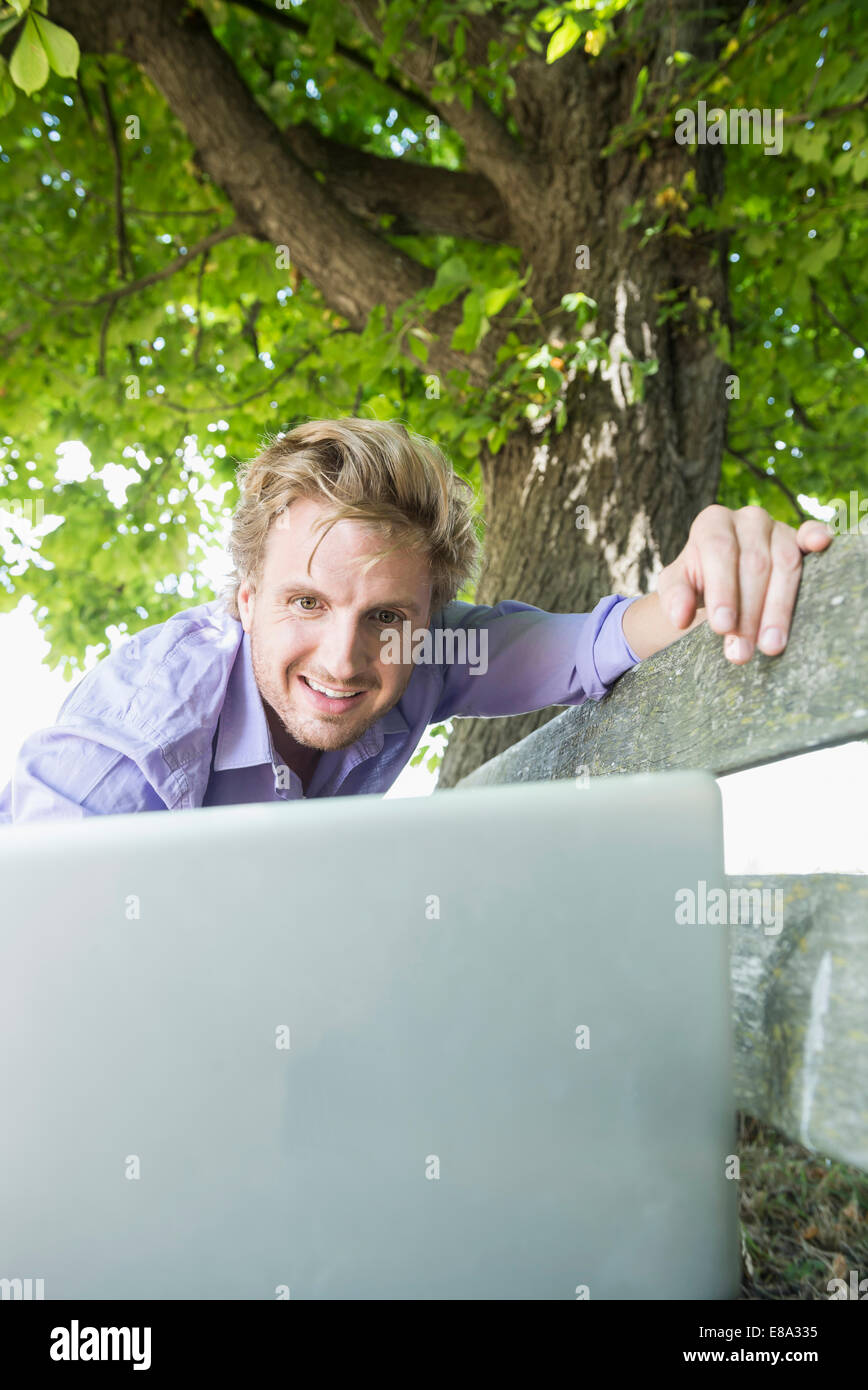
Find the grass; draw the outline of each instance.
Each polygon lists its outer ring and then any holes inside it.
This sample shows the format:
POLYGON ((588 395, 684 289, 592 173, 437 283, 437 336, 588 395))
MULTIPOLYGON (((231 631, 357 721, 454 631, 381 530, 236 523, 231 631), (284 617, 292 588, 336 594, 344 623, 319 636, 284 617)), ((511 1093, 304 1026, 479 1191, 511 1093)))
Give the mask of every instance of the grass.
POLYGON ((856 1270, 859 1279, 868 1279, 868 1173, 804 1149, 751 1117, 739 1115, 740 1192, 740 1216, 742 1240, 742 1299, 810 1300, 830 1298, 827 1282, 836 1276, 849 1283, 850 1270, 856 1270))

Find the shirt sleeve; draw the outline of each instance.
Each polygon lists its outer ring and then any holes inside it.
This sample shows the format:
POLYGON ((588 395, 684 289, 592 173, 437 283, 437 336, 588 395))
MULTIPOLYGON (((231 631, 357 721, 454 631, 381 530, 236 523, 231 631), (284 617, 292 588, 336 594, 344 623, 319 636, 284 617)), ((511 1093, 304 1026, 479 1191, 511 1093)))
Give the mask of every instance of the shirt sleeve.
POLYGON ((84 731, 56 725, 35 732, 26 739, 17 756, 12 777, 0 794, 0 825, 52 819, 80 819, 87 816, 168 809, 134 760, 84 731))
POLYGON ((436 661, 438 628, 444 630, 441 695, 430 722, 435 723, 451 717, 493 717, 523 714, 555 705, 579 705, 589 698, 600 699, 614 682, 641 660, 628 644, 622 629, 622 613, 636 599, 615 594, 603 597, 589 614, 551 613, 515 600, 505 600, 493 607, 453 602, 441 609, 432 625, 436 661))

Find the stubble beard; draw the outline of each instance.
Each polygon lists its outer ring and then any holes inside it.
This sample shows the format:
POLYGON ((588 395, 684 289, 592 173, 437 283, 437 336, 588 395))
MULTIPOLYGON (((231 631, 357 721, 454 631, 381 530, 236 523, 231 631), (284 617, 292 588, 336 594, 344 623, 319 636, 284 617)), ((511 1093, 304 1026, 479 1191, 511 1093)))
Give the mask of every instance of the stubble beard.
MULTIPOLYGON (((292 672, 287 686, 285 669, 281 673, 283 683, 277 684, 266 665, 260 661, 255 631, 251 629, 250 640, 253 671, 260 694, 274 712, 284 730, 295 743, 304 748, 320 751, 333 751, 348 747, 354 743, 386 713, 385 708, 348 726, 341 715, 325 715, 317 716, 300 714, 289 693, 298 675, 297 671, 292 672)), ((403 688, 389 707, 397 703, 403 693, 403 688)))

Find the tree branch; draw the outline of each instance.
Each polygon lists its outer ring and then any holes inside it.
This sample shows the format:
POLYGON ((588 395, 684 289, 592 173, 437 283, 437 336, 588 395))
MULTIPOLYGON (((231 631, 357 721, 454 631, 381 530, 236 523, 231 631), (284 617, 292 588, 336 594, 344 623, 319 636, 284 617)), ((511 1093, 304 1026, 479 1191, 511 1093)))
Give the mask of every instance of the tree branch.
POLYGON ((123 174, 122 159, 109 92, 105 81, 101 80, 99 86, 101 99, 112 156, 114 176, 114 201, 119 279, 124 279, 129 272, 129 260, 124 217, 123 196, 123 174))
POLYGON ((207 251, 202 253, 197 278, 196 297, 196 335, 193 362, 194 368, 199 367, 202 336, 202 316, 201 311, 202 285, 207 259, 207 251))
POLYGON ((227 412, 240 408, 254 400, 271 392, 278 381, 296 370, 303 361, 322 346, 322 342, 326 341, 332 337, 356 331, 349 327, 338 327, 329 332, 323 339, 311 344, 267 382, 263 387, 234 402, 218 400, 205 406, 192 408, 178 405, 164 396, 162 400, 162 404, 178 413, 189 415, 212 413, 216 411, 227 412))
POLYGON ((117 303, 117 299, 113 299, 108 305, 102 320, 100 331, 99 353, 97 373, 101 378, 106 376, 105 362, 107 347, 107 338, 109 325, 117 303))
POLYGON ((168 265, 137 280, 107 291, 89 300, 70 299, 66 300, 56 300, 40 293, 28 285, 31 291, 61 311, 71 308, 91 308, 106 304, 115 305, 119 300, 134 294, 149 286, 169 278, 183 268, 190 266, 198 255, 205 253, 214 246, 235 236, 246 233, 247 229, 236 222, 225 228, 219 229, 193 246, 186 255, 179 256, 168 265))
POLYGON ((396 218, 387 231, 392 235, 449 235, 491 243, 513 242, 514 236, 509 215, 496 189, 485 179, 473 174, 395 158, 382 157, 322 135, 311 123, 307 122, 286 129, 283 136, 295 156, 308 168, 320 170, 327 175, 328 187, 352 214, 375 225, 385 213, 396 218))
MULTIPOLYGON (((406 75, 423 92, 465 143, 469 164, 488 178, 500 194, 517 226, 528 216, 531 220, 541 192, 539 184, 541 173, 531 153, 524 151, 490 108, 474 93, 469 113, 460 101, 434 102, 430 94, 438 84, 433 69, 448 56, 438 46, 437 42, 422 35, 417 24, 412 21, 407 28, 402 49, 392 60, 396 69, 406 75)), ((383 45, 384 35, 378 18, 379 0, 349 0, 349 7, 376 43, 383 45)))
POLYGON ((263 305, 261 300, 257 298, 254 302, 246 311, 242 301, 239 306, 244 314, 241 330, 241 335, 250 345, 253 351, 254 359, 258 360, 260 351, 258 337, 256 331, 256 324, 263 305))
MULTIPOLYGON (((138 64, 160 90, 194 146, 200 166, 224 189, 239 219, 252 234, 290 250, 293 263, 320 290, 330 306, 360 332, 374 308, 383 305, 388 314, 432 285, 433 273, 368 228, 325 189, 291 153, 279 130, 264 112, 208 26, 203 12, 171 0, 115 0, 97 5, 94 0, 53 0, 52 19, 75 34, 82 49, 121 53, 138 64)), ((451 336, 462 317, 461 301, 444 306, 427 323, 431 333, 428 370, 444 376, 451 370, 468 371, 475 385, 488 380, 498 335, 494 332, 471 354, 450 349, 451 336)))
POLYGON ((814 121, 847 113, 854 110, 862 109, 868 105, 868 97, 856 101, 824 109, 816 113, 804 112, 782 117, 781 125, 802 124, 807 121, 814 121))
POLYGON ((0 345, 4 350, 11 346, 19 338, 23 336, 36 326, 32 320, 19 324, 5 334, 0 341, 0 345))
POLYGON ((812 284, 812 299, 828 318, 839 330, 846 337, 858 348, 865 352, 866 350, 864 345, 837 317, 825 303, 817 292, 815 287, 812 284))
MULTIPOLYGON (((217 205, 202 209, 194 209, 184 208, 151 210, 139 208, 128 204, 125 209, 125 218, 140 217, 153 217, 157 218, 176 217, 185 217, 218 216, 225 210, 217 205)), ((112 205, 112 201, 101 196, 88 191, 87 201, 112 205)), ((60 168, 65 167, 62 160, 55 160, 60 168)))
POLYGON ((803 406, 797 399, 792 391, 790 391, 790 403, 794 416, 797 421, 804 429, 817 432, 819 427, 812 422, 808 417, 803 406))
POLYGON ((768 474, 745 455, 734 449, 727 443, 725 447, 726 451, 743 463, 753 474, 767 483, 771 483, 780 489, 791 503, 801 521, 808 519, 807 515, 801 507, 796 497, 776 473, 768 474))
POLYGON ((848 298, 852 306, 862 313, 863 304, 857 298, 849 281, 843 270, 839 270, 839 275, 841 283, 848 298))

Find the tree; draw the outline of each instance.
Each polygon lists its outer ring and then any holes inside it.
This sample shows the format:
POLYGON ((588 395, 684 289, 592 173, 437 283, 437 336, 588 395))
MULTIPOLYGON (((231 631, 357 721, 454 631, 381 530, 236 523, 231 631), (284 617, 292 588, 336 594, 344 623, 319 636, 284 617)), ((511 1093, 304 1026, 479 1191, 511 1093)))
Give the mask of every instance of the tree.
MULTIPOLYGON (((357 413, 398 418, 438 441, 479 489, 486 552, 476 602, 515 597, 553 611, 588 611, 605 592, 643 593, 683 546, 691 518, 711 501, 761 503, 779 518, 799 522, 799 491, 829 499, 866 483, 856 450, 865 416, 865 287, 857 247, 866 219, 866 12, 841 0, 703 7, 689 0, 574 0, 565 4, 312 0, 296 6, 214 0, 51 0, 14 0, 2 30, 0 244, 6 281, 0 325, 7 360, 0 388, 5 489, 44 501, 64 519, 36 548, 10 550, 0 572, 2 608, 31 593, 54 657, 74 668, 111 623, 157 623, 177 610, 189 545, 215 533, 237 460, 308 415, 357 413), (56 447, 81 439, 99 467, 127 458, 136 472, 119 511, 93 473, 79 482, 55 483, 56 447)), ((458 722, 440 776, 446 786, 557 713, 550 709, 523 718, 458 722)))

